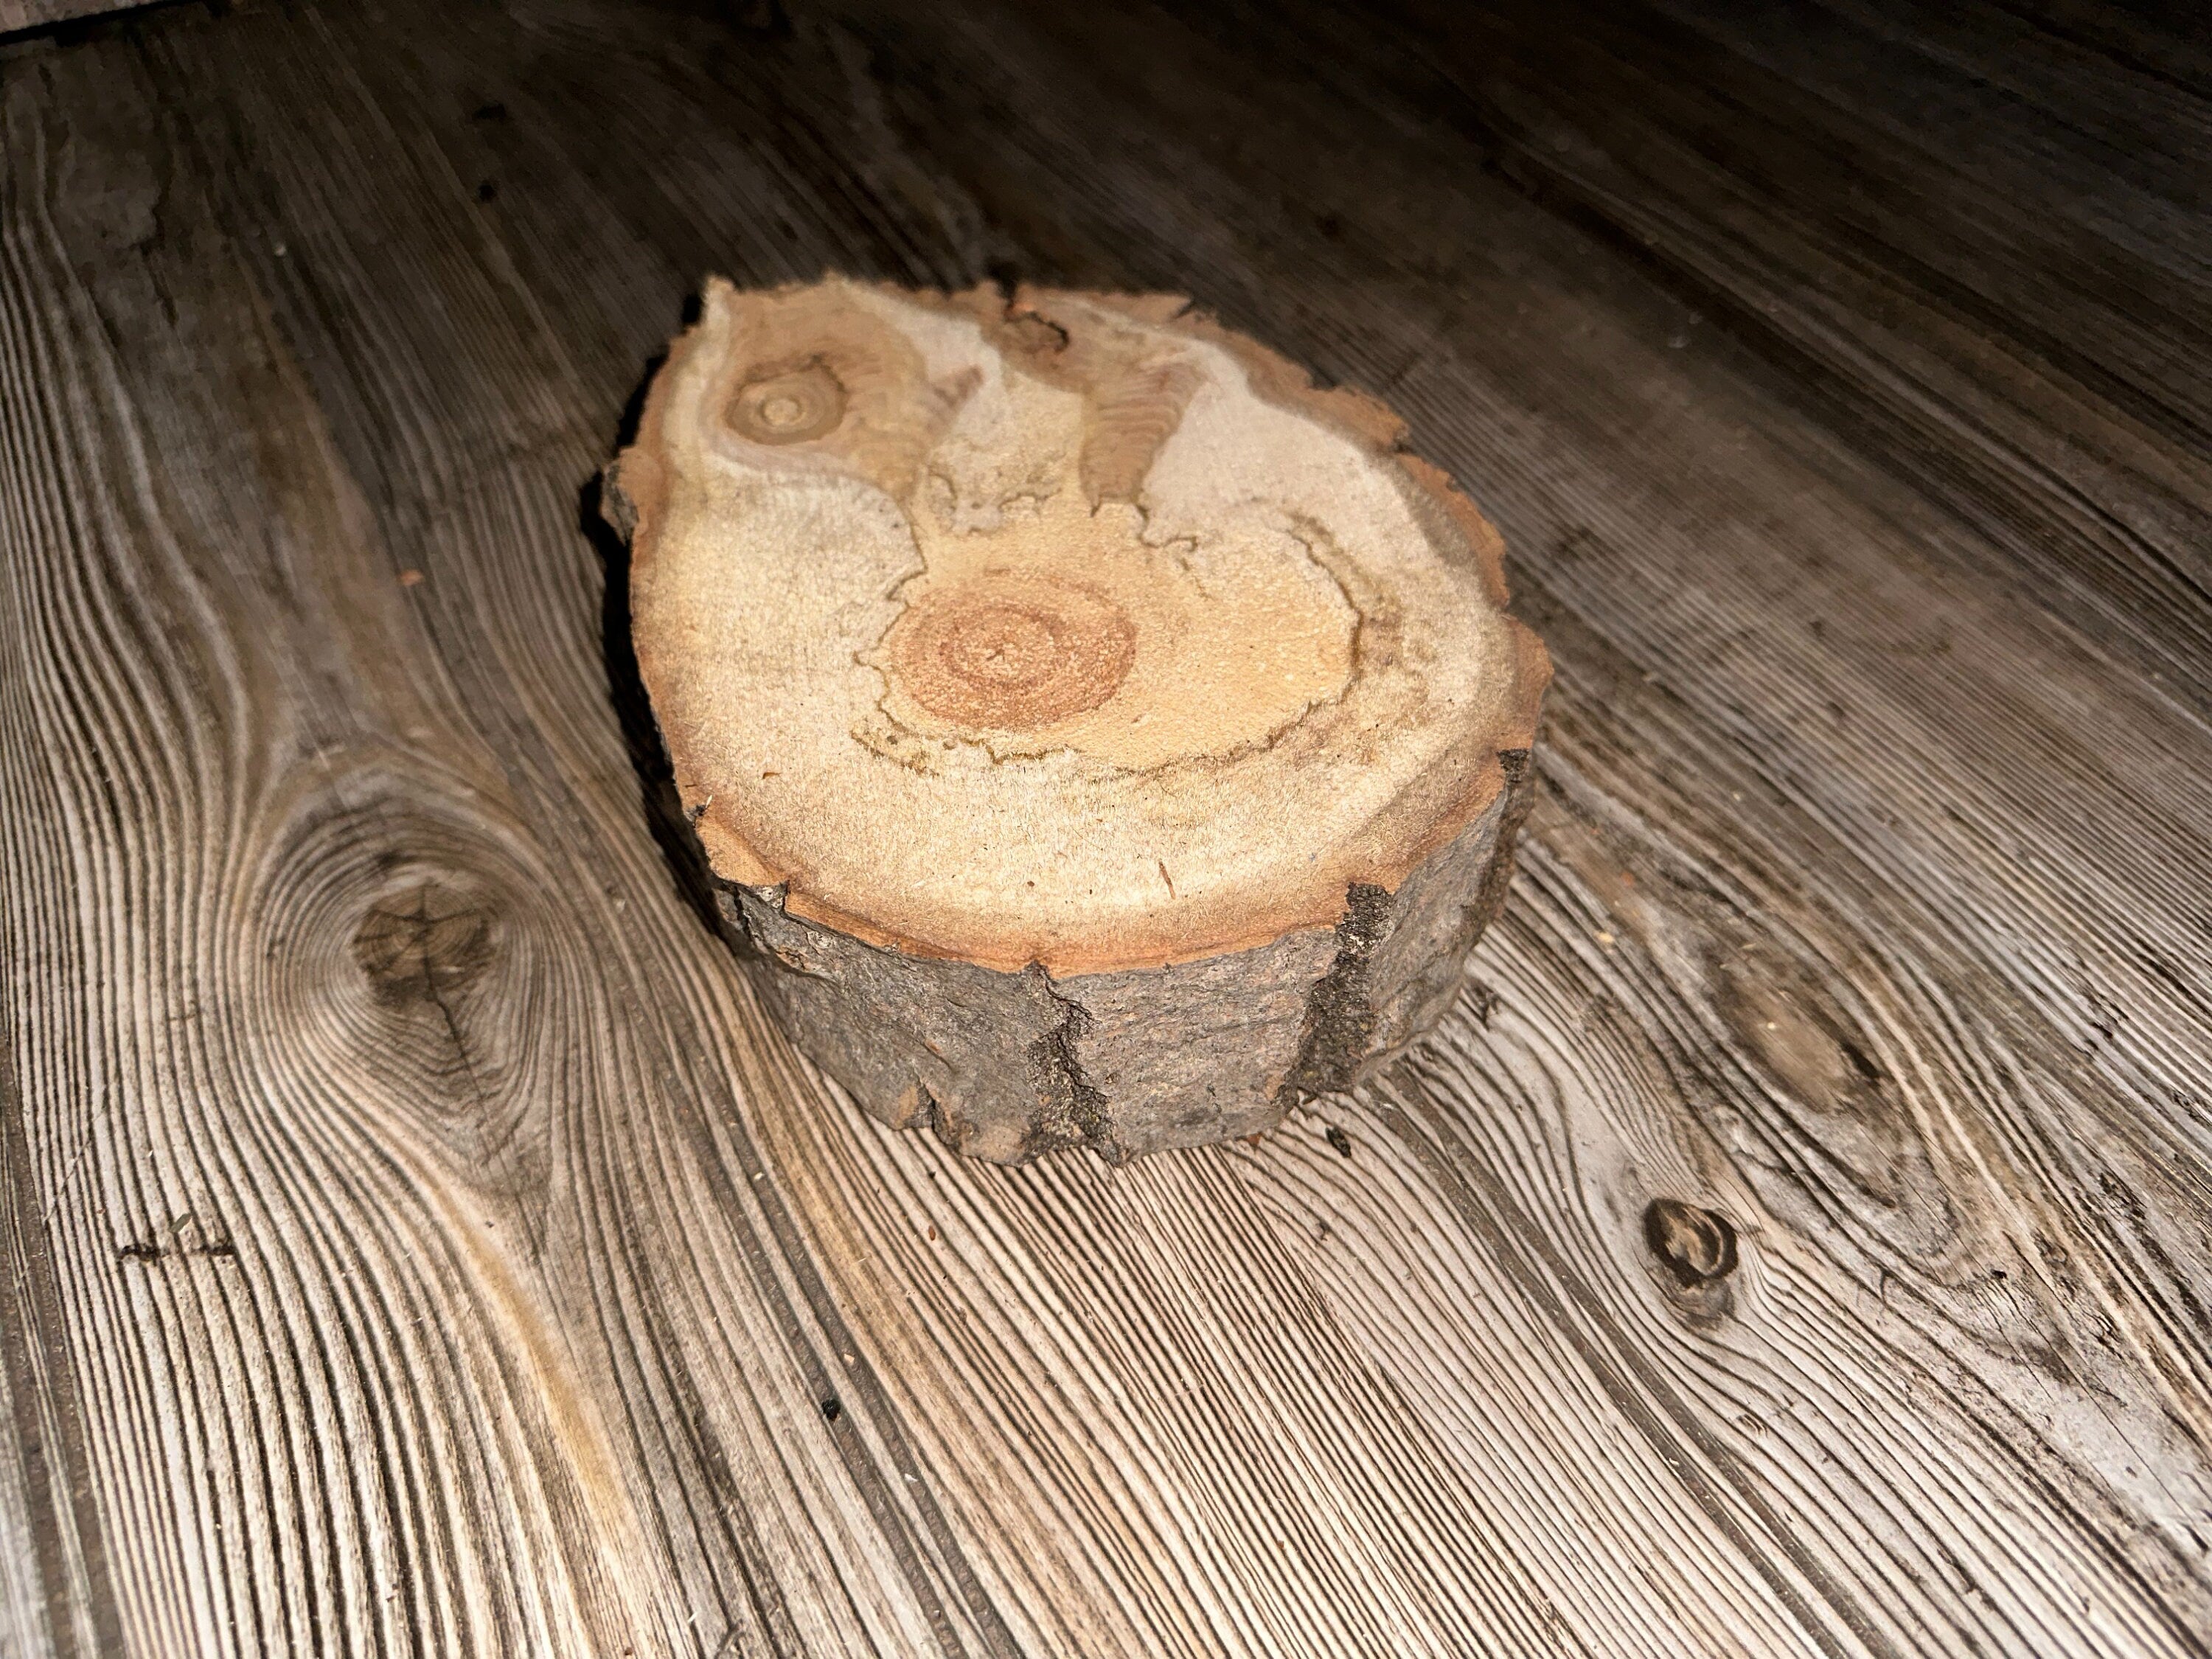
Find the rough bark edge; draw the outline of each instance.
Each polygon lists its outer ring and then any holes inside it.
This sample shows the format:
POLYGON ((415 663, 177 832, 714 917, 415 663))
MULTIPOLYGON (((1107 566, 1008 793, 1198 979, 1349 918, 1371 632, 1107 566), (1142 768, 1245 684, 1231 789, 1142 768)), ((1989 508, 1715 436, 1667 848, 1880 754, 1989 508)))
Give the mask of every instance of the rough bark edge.
MULTIPOLYGON (((1405 422, 1378 400, 1351 388, 1321 388, 1292 361, 1221 324, 1184 296, 1160 294, 1132 295, 1023 289, 1008 296, 986 285, 957 295, 877 283, 878 289, 902 299, 972 308, 990 303, 1011 315, 1060 295, 1115 307, 1149 323, 1171 327, 1230 351, 1243 362, 1258 394, 1343 431, 1376 456, 1395 460, 1409 501, 1433 526, 1440 520, 1501 611, 1507 599, 1502 537, 1444 471, 1407 450, 1405 422)), ((605 516, 631 546, 631 581, 635 585, 652 567, 667 485, 660 429, 667 390, 696 344, 696 326, 676 335, 649 387, 635 439, 605 471, 602 495, 605 516)), ((779 888, 789 913, 909 957, 959 960, 927 940, 907 938, 815 899, 795 883, 804 872, 776 870, 709 801, 692 823, 716 878, 738 885, 779 888)), ((1425 835, 1412 840, 1399 866, 1377 872, 1374 886, 1395 891, 1422 865, 1480 819, 1507 787, 1498 767, 1470 767, 1457 803, 1437 813, 1425 835)), ((1515 644, 1515 696, 1508 716, 1487 738, 1500 755, 1531 748, 1552 669, 1547 652, 1534 633, 1509 614, 1504 618, 1515 644)), ((1170 957, 1170 965, 1243 952, 1306 927, 1336 926, 1349 912, 1332 915, 1272 916, 1244 935, 1212 939, 1170 957)), ((687 744, 661 730, 679 793, 688 811, 702 793, 696 786, 687 744)), ((1159 958, 1087 960, 1070 955, 1085 975, 1159 969, 1159 958)), ((656 642, 639 638, 633 641, 647 693, 658 678, 656 642)))
POLYGON ((725 918, 745 945, 756 982, 793 1041, 872 1115, 895 1128, 930 1127, 953 1150, 1000 1164, 1021 1164, 1061 1147, 1085 1146, 1115 1164, 1152 1152, 1264 1133, 1300 1101, 1355 1084, 1420 1040, 1449 1006, 1461 984, 1466 956, 1502 902, 1533 784, 1527 750, 1501 756, 1507 786, 1489 811, 1393 891, 1357 884, 1334 929, 1302 930, 1253 950, 1164 968, 1055 979, 1037 968, 1011 973, 876 946, 789 913, 779 889, 718 883, 725 918))
MULTIPOLYGON (((1429 971, 1382 988, 1375 984, 1376 960, 1407 910, 1419 907, 1415 878, 1394 896, 1379 888, 1356 884, 1347 894, 1346 914, 1336 930, 1337 951, 1328 972, 1309 994, 1304 1037, 1289 1087, 1296 1096, 1310 1097, 1347 1089, 1381 1070, 1431 1030, 1454 1000, 1465 961, 1503 904, 1512 872, 1515 851, 1534 794, 1530 751, 1523 750, 1500 754, 1506 787, 1494 843, 1473 897, 1456 920, 1451 941, 1431 968, 1449 967, 1449 976, 1429 971)), ((1449 848, 1431 864, 1450 857, 1449 848)))

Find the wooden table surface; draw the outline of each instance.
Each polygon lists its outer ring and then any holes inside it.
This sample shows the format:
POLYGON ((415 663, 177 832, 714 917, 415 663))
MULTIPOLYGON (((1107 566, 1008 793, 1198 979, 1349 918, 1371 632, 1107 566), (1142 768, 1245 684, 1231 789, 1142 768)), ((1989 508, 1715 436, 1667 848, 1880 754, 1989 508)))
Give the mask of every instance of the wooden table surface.
POLYGON ((1148 9, 1000 0, 249 0, 174 5, 0 42, 0 1654, 198 1655, 2205 1655, 2212 1632, 2212 43, 2190 20, 2068 0, 1567 0, 1148 9), (1558 660, 1521 871, 1446 1030, 1370 1091, 1297 1114, 1266 1141, 1108 1168, 1083 1154, 1001 1170, 868 1122, 793 1058, 699 913, 626 649, 619 554, 592 532, 589 482, 702 275, 770 283, 825 269, 949 286, 996 277, 1183 291, 1328 377, 1382 393, 1507 532, 1517 600, 1558 660))

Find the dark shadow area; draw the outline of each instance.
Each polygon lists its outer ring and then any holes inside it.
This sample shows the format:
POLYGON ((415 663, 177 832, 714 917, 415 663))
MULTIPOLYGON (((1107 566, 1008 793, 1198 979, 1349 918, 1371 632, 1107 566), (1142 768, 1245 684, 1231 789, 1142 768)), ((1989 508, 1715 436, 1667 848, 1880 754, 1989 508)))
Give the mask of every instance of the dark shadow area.
MULTIPOLYGON (((67 47, 109 38, 124 32, 149 12, 182 9, 189 0, 106 0, 105 4, 87 7, 65 15, 15 17, 0 8, 0 54, 19 47, 28 49, 41 46, 67 47)), ((202 8, 217 17, 228 13, 232 0, 201 0, 202 8)))
MULTIPOLYGON (((596 472, 579 489, 577 526, 599 555, 605 573, 602 607, 602 640, 610 695, 638 781, 646 821, 682 896, 711 932, 726 939, 732 937, 720 910, 706 854, 683 811, 667 754, 641 674, 631 635, 629 544, 603 514, 605 474, 596 472)), ((664 353, 652 359, 621 414, 611 455, 634 442, 652 380, 665 360, 664 353)), ((697 315, 696 297, 687 301, 683 322, 688 327, 697 315)))

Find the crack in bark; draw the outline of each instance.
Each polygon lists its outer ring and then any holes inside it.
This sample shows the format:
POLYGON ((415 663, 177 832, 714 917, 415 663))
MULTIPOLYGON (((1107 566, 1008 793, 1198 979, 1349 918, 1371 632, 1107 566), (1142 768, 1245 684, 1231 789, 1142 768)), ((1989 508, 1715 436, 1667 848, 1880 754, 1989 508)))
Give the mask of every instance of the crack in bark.
POLYGON ((1090 1146, 1110 1164, 1126 1163, 1129 1155, 1114 1141, 1112 1115, 1106 1097, 1086 1076, 1074 1047, 1091 1023, 1091 1016, 1080 1005, 1058 994, 1049 978, 1038 970, 1046 994, 1067 1012, 1060 1023, 1031 1045, 1030 1058, 1039 1085, 1040 1109, 1038 1138, 1048 1148, 1080 1144, 1090 1146))
POLYGON ((1346 889, 1347 910, 1336 929, 1337 951, 1330 969, 1308 994, 1305 1027, 1297 1059, 1277 1097, 1286 1104, 1351 1086, 1356 1077, 1377 1019, 1370 989, 1370 966, 1374 951, 1389 933, 1393 919, 1393 895, 1378 885, 1352 882, 1346 889))

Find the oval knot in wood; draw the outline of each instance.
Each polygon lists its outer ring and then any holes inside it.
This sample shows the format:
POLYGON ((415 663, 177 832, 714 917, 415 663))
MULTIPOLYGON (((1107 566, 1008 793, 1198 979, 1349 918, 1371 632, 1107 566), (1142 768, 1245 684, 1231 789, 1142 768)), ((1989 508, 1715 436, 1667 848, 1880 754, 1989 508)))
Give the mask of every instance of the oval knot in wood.
POLYGON ((1739 1263, 1735 1226, 1722 1214, 1671 1197, 1652 1200, 1644 1213, 1644 1230, 1647 1244, 1683 1287, 1687 1288, 1727 1277, 1739 1263))
POLYGON ((835 279, 763 293, 709 283, 698 324, 674 343, 604 496, 611 521, 631 538, 633 644, 690 821, 782 1022, 816 1061, 888 1121, 927 1125, 965 1152, 1006 1161, 1081 1143, 1115 1158, 1271 1127, 1294 1097, 1345 1085, 1416 1038, 1456 994, 1462 959, 1502 893, 1548 659, 1507 611, 1498 537, 1443 474, 1404 451, 1396 418, 1358 393, 1318 391, 1290 363, 1164 295, 907 292, 835 279))

